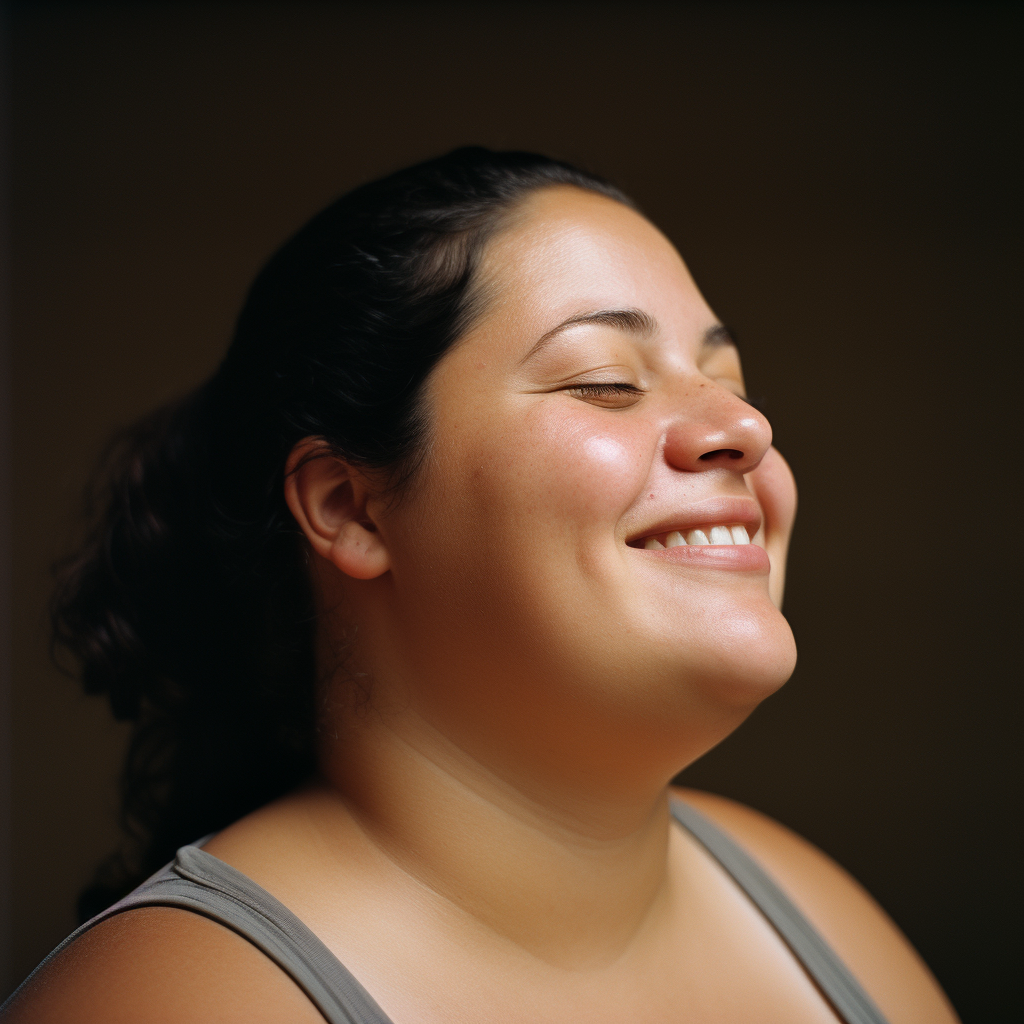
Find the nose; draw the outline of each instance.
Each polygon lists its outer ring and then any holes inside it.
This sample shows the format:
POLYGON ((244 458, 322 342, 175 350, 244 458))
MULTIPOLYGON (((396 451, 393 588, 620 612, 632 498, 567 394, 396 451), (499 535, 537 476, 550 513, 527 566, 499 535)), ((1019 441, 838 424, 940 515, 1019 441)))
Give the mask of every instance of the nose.
POLYGON ((692 472, 725 469, 742 474, 752 471, 761 461, 772 442, 771 426, 762 414, 741 398, 719 385, 707 381, 693 386, 689 394, 678 403, 675 414, 665 433, 664 453, 667 462, 676 469, 692 472))

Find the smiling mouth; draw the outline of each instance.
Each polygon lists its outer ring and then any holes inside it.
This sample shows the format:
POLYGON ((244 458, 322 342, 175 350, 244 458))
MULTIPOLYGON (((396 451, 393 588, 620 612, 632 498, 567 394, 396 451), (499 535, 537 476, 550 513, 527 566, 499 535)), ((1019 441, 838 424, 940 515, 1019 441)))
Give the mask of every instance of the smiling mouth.
POLYGON ((658 550, 680 546, 708 546, 712 545, 723 546, 738 546, 751 544, 748 532, 745 526, 737 524, 724 525, 718 524, 699 527, 683 531, 676 530, 640 538, 631 542, 629 546, 651 550, 658 550))

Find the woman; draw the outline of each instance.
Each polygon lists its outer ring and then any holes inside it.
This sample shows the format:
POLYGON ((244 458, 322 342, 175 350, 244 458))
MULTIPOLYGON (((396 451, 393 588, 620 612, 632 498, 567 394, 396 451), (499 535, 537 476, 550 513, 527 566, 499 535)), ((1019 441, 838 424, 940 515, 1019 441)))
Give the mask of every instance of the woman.
POLYGON ((708 794, 670 792, 670 779, 729 733, 792 673, 796 649, 779 607, 796 491, 765 418, 745 401, 738 354, 668 241, 611 185, 541 156, 465 149, 355 190, 313 220, 273 258, 254 284, 224 364, 190 401, 143 424, 115 450, 101 516, 87 548, 67 567, 55 614, 59 637, 80 659, 87 690, 108 693, 116 715, 138 721, 126 774, 126 818, 148 843, 135 884, 183 849, 170 868, 56 950, 8 1005, 10 1021, 312 1020, 421 1022, 954 1021, 953 1011, 904 938, 864 892, 823 854, 757 813, 708 794))

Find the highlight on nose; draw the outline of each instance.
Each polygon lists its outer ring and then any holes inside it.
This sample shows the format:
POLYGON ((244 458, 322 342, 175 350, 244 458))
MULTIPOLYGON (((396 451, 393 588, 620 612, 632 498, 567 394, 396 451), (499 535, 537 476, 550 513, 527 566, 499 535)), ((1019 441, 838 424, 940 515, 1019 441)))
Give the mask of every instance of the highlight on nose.
POLYGON ((721 456, 734 460, 740 459, 744 458, 744 452, 734 449, 717 449, 701 454, 698 458, 703 461, 711 461, 721 456))

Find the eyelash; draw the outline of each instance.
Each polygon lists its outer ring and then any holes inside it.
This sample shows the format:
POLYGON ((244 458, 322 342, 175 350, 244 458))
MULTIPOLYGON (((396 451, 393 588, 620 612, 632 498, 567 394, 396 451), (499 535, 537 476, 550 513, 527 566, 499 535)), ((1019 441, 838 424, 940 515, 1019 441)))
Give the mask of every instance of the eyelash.
POLYGON ((624 394, 639 396, 645 394, 644 390, 632 384, 621 382, 623 383, 599 383, 578 385, 567 389, 578 395, 586 397, 606 397, 624 394))
MULTIPOLYGON (((624 394, 639 397, 646 393, 645 390, 635 385, 623 382, 584 384, 566 389, 580 397, 612 397, 624 394)), ((755 398, 737 396, 746 403, 765 415, 766 400, 763 396, 755 398)))

